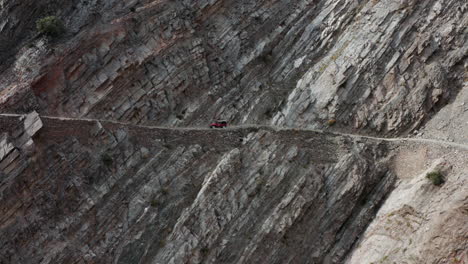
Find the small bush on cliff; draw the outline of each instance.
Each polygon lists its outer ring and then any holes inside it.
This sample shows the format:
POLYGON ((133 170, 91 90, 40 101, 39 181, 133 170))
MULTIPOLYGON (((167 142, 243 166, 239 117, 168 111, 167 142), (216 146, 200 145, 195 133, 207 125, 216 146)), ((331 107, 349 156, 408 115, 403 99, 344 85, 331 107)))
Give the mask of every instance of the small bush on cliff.
POLYGON ((434 172, 427 173, 426 178, 428 178, 434 185, 438 186, 442 185, 445 181, 444 177, 440 171, 432 171, 434 172))
POLYGON ((152 199, 150 203, 151 207, 157 207, 161 204, 160 203, 155 197, 154 199, 152 199))
POLYGON ((38 20, 36 23, 36 27, 39 33, 47 35, 47 36, 56 37, 62 34, 65 30, 64 26, 61 20, 54 16, 48 16, 38 20))
POLYGON ((202 256, 206 256, 208 254, 209 250, 207 247, 204 247, 200 249, 200 252, 202 256))
POLYGON ((165 187, 161 188, 161 194, 163 195, 167 195, 169 193, 169 189, 165 187))
POLYGON ((267 52, 260 55, 259 58, 264 64, 269 64, 273 63, 274 60, 273 53, 271 50, 267 52))
POLYGON ((101 155, 101 159, 104 164, 104 165, 109 166, 111 166, 113 162, 113 160, 111 156, 109 154, 105 153, 101 155))
POLYGON ((166 241, 163 239, 164 240, 160 240, 159 243, 159 247, 162 248, 166 246, 166 241))

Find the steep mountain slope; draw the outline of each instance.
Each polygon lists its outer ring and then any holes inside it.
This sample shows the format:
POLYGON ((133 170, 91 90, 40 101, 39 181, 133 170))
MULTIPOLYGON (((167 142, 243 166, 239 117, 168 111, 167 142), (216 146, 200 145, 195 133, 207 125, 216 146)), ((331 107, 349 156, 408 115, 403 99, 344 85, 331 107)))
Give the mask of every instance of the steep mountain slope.
MULTIPOLYGON (((371 263, 464 263, 468 262, 468 191, 467 187, 468 173, 468 152, 442 146, 430 146, 422 144, 402 147, 396 153, 393 167, 398 178, 396 187, 386 201, 373 222, 362 237, 358 247, 348 263, 362 263, 362 258, 371 263), (426 178, 426 174, 434 171, 440 171, 444 174, 446 182, 443 186, 433 186, 426 178)), ((465 131, 468 124, 468 108, 464 107, 467 102, 468 80, 466 75, 463 89, 454 101, 435 115, 421 131, 417 132, 417 138, 440 138, 452 144, 459 144, 468 145, 468 136, 465 131)))
MULTIPOLYGON (((344 0, 314 1, 141 1, 137 2, 87 1, 88 5, 75 3, 74 8, 59 10, 70 33, 56 44, 40 38, 32 41, 33 47, 25 46, 17 55, 15 80, 2 89, 17 95, 2 105, 5 111, 37 110, 52 115, 97 117, 143 123, 180 125, 203 124, 215 117, 223 117, 238 123, 273 123, 277 125, 320 127, 329 119, 336 119, 343 129, 364 128, 380 131, 402 132, 416 127, 458 92, 462 85, 467 49, 467 3, 455 0, 422 1, 408 0, 367 1, 344 0), (99 12, 98 20, 84 14, 99 12)), ((17 5, 11 12, 22 10, 25 6, 17 5)), ((31 20, 36 17, 22 17, 18 20, 31 20)), ((2 16, 10 26, 10 16, 2 16)))
POLYGON ((0 1, 0 256, 0 263, 377 263, 447 263, 467 261, 467 202, 466 127, 468 120, 465 109, 468 74, 468 2, 455 0, 257 0, 148 0, 0 1), (38 34, 35 29, 36 19, 53 14, 65 22, 66 33, 55 39, 38 34), (439 188, 431 185, 424 175, 435 168, 443 170, 447 182, 439 188), (387 140, 350 135, 371 134, 380 137, 405 137, 410 133, 439 141, 387 140), (233 128, 214 132, 205 128, 214 117, 228 119, 233 128))
POLYGON ((115 263, 255 263, 265 261, 272 263, 336 262, 342 260, 375 212, 382 200, 391 188, 395 178, 389 170, 385 143, 365 139, 361 140, 310 131, 283 130, 277 131, 267 128, 239 128, 222 131, 187 129, 178 130, 138 127, 106 122, 64 120, 45 118, 29 115, 22 123, 17 117, 2 117, 0 121, 10 136, 3 140, 2 146, 13 145, 1 163, 3 172, 2 181, 2 260, 7 263, 115 263))

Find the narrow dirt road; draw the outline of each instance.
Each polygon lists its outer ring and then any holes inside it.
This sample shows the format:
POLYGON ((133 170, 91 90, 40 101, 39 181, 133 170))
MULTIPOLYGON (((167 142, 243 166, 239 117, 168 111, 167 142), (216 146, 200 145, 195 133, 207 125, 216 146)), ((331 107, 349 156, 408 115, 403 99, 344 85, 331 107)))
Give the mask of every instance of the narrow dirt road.
MULTIPOLYGON (((252 128, 265 129, 277 131, 295 130, 302 131, 309 131, 340 136, 345 136, 357 139, 367 139, 390 142, 410 142, 434 145, 447 146, 468 151, 468 145, 461 144, 447 141, 423 138, 389 138, 377 137, 361 135, 327 131, 311 129, 284 127, 246 124, 246 125, 231 126, 225 129, 228 130, 233 130, 243 128, 252 128)), ((67 117, 45 116, 39 116, 43 119, 70 121, 104 122, 128 126, 132 126, 146 128, 171 129, 178 130, 194 130, 198 131, 209 130, 212 128, 204 127, 176 127, 154 126, 139 125, 111 120, 90 119, 84 118, 71 118, 67 117)), ((23 117, 23 114, 2 113, 0 116, 11 117, 23 117)))

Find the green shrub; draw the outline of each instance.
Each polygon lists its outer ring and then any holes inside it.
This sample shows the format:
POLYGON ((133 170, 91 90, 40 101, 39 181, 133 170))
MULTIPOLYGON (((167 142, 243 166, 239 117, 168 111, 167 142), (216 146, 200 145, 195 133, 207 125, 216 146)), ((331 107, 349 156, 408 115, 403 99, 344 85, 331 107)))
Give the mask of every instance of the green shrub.
POLYGON ((162 248, 166 246, 166 241, 163 239, 159 241, 159 247, 162 248))
POLYGON ((65 30, 64 26, 61 20, 54 16, 48 16, 38 20, 36 23, 36 27, 39 33, 54 37, 56 37, 63 33, 65 30))
POLYGON ((163 195, 167 195, 169 192, 168 188, 164 187, 162 188, 161 189, 161 194, 163 195))
POLYGON ((158 200, 156 199, 152 199, 150 203, 151 205, 151 207, 158 207, 160 204, 158 200))
POLYGON ((427 173, 426 178, 428 178, 434 185, 438 186, 444 183, 445 181, 444 177, 440 171, 432 171, 434 172, 427 173))
POLYGON ((270 51, 264 53, 259 56, 259 59, 265 64, 271 64, 274 60, 273 53, 270 49, 270 51))
POLYGON ((209 250, 207 247, 204 247, 200 249, 200 253, 204 256, 206 256, 208 254, 209 250))
POLYGON ((111 156, 109 154, 105 153, 101 155, 101 159, 104 164, 104 165, 109 166, 111 166, 113 162, 113 160, 111 156))

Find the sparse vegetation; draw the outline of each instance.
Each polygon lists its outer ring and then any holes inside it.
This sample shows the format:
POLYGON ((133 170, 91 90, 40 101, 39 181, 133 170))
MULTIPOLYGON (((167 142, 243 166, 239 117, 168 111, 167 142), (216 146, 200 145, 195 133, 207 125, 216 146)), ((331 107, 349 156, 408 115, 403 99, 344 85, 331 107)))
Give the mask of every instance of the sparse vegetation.
POLYGON ((61 20, 54 16, 48 16, 38 20, 36 23, 36 27, 39 33, 47 35, 47 36, 56 37, 60 35, 65 32, 65 29, 63 24, 61 20))
POLYGON ((434 185, 439 186, 446 182, 445 181, 443 174, 439 171, 434 171, 427 173, 426 178, 428 178, 434 185))
POLYGON ((97 181, 97 176, 93 175, 94 174, 91 174, 87 175, 85 179, 85 183, 90 185, 94 183, 95 183, 96 179, 97 181))
MULTIPOLYGON (((251 197, 258 195, 261 191, 263 187, 265 184, 265 180, 258 178, 260 179, 256 179, 255 184, 256 185, 254 189, 248 196, 251 197)), ((259 171, 260 175, 264 173, 260 171, 259 171)))
POLYGON ((111 166, 113 162, 113 161, 112 157, 108 154, 107 153, 103 153, 101 156, 101 159, 104 164, 104 165, 109 166, 111 166))
POLYGON ((166 246, 166 241, 163 239, 159 241, 159 247, 162 248, 166 246))
POLYGON ((385 262, 388 258, 388 256, 385 256, 377 262, 371 262, 368 264, 380 264, 385 263, 385 262))
POLYGON ((165 146, 165 148, 170 150, 171 148, 172 150, 172 147, 170 143, 165 142, 163 145, 164 148, 165 146))
POLYGON ((152 199, 150 203, 151 205, 151 207, 158 207, 160 204, 158 200, 154 198, 155 199, 152 199))
POLYGON ((208 254, 209 250, 207 247, 204 247, 200 249, 200 253, 204 256, 206 256, 208 254))
POLYGON ((269 64, 273 63, 274 60, 273 53, 272 51, 267 51, 269 52, 264 53, 259 56, 260 60, 265 64, 269 64))
POLYGON ((267 108, 264 114, 268 119, 269 117, 269 119, 273 117, 273 113, 274 113, 273 109, 269 108, 267 108))

